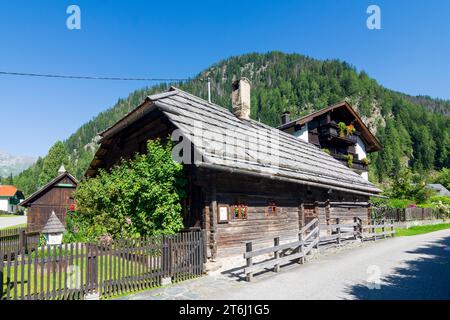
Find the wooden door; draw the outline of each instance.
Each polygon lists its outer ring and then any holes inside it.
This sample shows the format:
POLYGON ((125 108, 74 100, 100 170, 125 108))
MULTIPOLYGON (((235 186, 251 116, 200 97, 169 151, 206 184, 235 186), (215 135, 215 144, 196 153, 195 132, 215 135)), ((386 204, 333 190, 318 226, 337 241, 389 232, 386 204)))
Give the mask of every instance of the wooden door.
POLYGON ((311 221, 316 218, 319 218, 319 214, 318 209, 316 203, 310 203, 304 203, 302 204, 303 208, 302 213, 303 211, 303 215, 302 220, 304 224, 305 225, 309 223, 311 221))

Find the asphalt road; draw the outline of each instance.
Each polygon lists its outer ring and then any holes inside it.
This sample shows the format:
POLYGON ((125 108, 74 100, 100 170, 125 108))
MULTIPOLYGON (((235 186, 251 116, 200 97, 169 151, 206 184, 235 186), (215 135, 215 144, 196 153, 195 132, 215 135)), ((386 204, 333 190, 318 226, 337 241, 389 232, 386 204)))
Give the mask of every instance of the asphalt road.
POLYGON ((217 291, 208 295, 208 299, 231 299, 235 300, 248 299, 419 299, 450 299, 450 229, 421 235, 408 237, 401 237, 370 243, 366 243, 361 247, 326 256, 298 267, 293 268, 277 275, 264 278, 235 288, 217 291), (380 279, 378 288, 376 278, 380 279))
POLYGON ((25 216, 13 216, 9 217, 0 217, 0 229, 17 225, 24 224, 27 222, 27 217, 25 216))

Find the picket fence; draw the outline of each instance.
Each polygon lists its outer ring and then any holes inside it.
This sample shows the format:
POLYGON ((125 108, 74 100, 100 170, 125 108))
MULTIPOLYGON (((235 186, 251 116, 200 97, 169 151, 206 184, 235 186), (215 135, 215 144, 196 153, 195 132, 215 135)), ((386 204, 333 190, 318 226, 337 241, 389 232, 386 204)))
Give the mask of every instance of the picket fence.
POLYGON ((0 299, 13 300, 80 300, 92 295, 104 298, 145 289, 161 286, 164 279, 169 279, 173 282, 181 281, 200 276, 203 272, 203 265, 205 261, 205 252, 204 233, 198 229, 169 236, 161 236, 137 239, 121 240, 99 243, 76 243, 42 246, 26 251, 24 247, 15 252, 0 252, 0 271, 0 299))

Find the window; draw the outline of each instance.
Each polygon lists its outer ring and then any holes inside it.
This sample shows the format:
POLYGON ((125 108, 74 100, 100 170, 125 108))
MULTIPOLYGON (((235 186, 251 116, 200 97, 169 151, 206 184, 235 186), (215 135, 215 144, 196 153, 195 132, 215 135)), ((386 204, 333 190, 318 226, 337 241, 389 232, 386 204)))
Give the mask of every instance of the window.
POLYGON ((239 195, 241 196, 236 196, 234 199, 234 205, 230 206, 230 214, 233 219, 238 220, 244 220, 248 218, 248 214, 247 197, 246 195, 239 195))
POLYGON ((267 209, 267 214, 270 215, 276 215, 278 213, 278 209, 275 202, 273 201, 269 201, 267 209))
POLYGON ((228 206, 224 205, 219 205, 218 218, 218 222, 221 223, 227 223, 229 220, 229 210, 228 206))
POLYGON ((245 205, 244 205, 238 204, 240 205, 236 205, 232 206, 232 210, 234 219, 241 219, 239 220, 247 219, 248 215, 248 207, 245 205))

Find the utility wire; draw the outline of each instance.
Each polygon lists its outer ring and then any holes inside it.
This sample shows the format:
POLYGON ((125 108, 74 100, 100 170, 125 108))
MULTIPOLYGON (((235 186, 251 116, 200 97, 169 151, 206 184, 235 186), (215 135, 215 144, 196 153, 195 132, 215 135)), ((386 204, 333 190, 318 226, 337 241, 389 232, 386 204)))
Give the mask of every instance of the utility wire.
POLYGON ((172 82, 177 82, 186 81, 192 79, 180 78, 144 78, 122 77, 110 77, 88 76, 78 76, 68 75, 46 74, 28 73, 12 72, 0 71, 0 75, 24 76, 36 77, 53 78, 71 79, 90 80, 102 80, 125 81, 158 81, 163 82, 167 81, 172 82))

